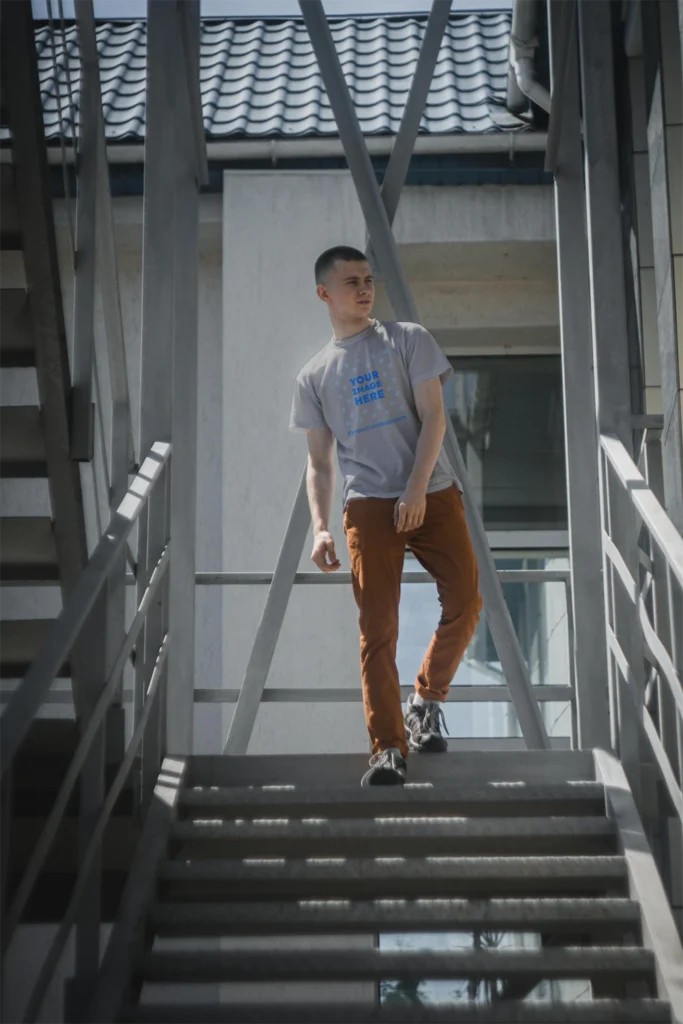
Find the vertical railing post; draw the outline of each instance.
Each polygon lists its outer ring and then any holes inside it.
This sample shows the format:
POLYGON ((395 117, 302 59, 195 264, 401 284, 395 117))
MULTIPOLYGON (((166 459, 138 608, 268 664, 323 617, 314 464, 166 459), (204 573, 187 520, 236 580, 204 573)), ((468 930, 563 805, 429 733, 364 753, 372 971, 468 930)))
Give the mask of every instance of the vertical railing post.
POLYGON ((173 303, 173 400, 172 415, 173 467, 170 484, 170 531, 172 550, 169 578, 169 626, 173 642, 168 663, 167 743, 171 755, 188 755, 192 753, 194 702, 196 516, 197 486, 198 278, 199 254, 198 222, 199 214, 199 183, 205 177, 204 132, 198 83, 200 23, 199 3, 179 0, 175 17, 176 52, 186 71, 185 75, 174 73, 176 90, 175 107, 175 214, 171 244, 174 250, 173 303))
POLYGON ((585 204, 579 100, 578 64, 574 13, 568 39, 560 34, 565 6, 548 1, 553 91, 560 86, 556 79, 561 47, 568 47, 564 81, 563 106, 554 113, 561 121, 557 143, 555 178, 555 210, 562 352, 564 416, 572 588, 566 597, 571 601, 575 630, 570 649, 570 662, 575 670, 578 729, 577 746, 610 748, 609 709, 606 679, 607 657, 599 484, 599 447, 592 354, 588 262, 585 232, 585 204))
MULTIPOLYGON (((584 161, 592 340, 598 434, 615 434, 632 456, 633 452, 632 420, 626 292, 622 236, 613 54, 612 5, 578 0, 578 19, 584 141, 584 161)), ((631 502, 624 502, 618 494, 611 500, 610 472, 601 458, 602 525, 618 546, 633 578, 638 579, 637 530, 631 502)), ((644 686, 642 639, 636 611, 616 580, 614 586, 614 629, 636 677, 636 683, 642 693, 644 686)), ((637 753, 639 730, 636 712, 628 698, 619 708, 621 745, 630 764, 624 763, 633 792, 640 800, 642 752, 637 753)), ((603 551, 603 571, 606 577, 610 569, 603 551)), ((617 694, 622 690, 618 677, 615 686, 617 694)))
MULTIPOLYGON (((75 976, 67 981, 65 991, 65 1016, 69 1024, 85 1024, 85 1009, 93 993, 100 960, 100 951, 102 868, 102 844, 90 870, 87 888, 76 922, 75 935, 75 976)), ((86 728, 108 675, 111 661, 107 630, 108 584, 104 585, 82 631, 85 642, 80 643, 79 665, 84 694, 84 712, 79 720, 80 733, 86 728)), ((105 758, 107 731, 106 717, 99 727, 81 771, 78 828, 78 863, 80 867, 102 808, 105 792, 105 758)))

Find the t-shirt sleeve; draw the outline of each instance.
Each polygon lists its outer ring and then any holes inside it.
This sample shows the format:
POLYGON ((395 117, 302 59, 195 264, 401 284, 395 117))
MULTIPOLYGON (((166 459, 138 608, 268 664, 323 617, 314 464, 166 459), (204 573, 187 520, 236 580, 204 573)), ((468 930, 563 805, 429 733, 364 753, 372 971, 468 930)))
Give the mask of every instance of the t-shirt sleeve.
POLYGON ((327 427, 321 404, 310 383, 304 381, 298 376, 295 381, 289 427, 291 431, 301 432, 311 429, 327 427))
POLYGON ((404 351, 410 382, 413 386, 422 381, 433 378, 439 377, 442 384, 454 373, 453 368, 432 334, 419 324, 404 324, 404 351))

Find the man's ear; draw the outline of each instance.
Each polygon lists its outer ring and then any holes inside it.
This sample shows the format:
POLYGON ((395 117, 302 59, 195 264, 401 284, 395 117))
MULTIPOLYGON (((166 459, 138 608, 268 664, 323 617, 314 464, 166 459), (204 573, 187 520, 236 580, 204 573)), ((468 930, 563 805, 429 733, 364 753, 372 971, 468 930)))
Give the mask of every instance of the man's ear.
POLYGON ((317 285, 316 292, 319 298, 323 301, 327 303, 329 299, 329 294, 327 289, 325 285, 321 283, 317 285))

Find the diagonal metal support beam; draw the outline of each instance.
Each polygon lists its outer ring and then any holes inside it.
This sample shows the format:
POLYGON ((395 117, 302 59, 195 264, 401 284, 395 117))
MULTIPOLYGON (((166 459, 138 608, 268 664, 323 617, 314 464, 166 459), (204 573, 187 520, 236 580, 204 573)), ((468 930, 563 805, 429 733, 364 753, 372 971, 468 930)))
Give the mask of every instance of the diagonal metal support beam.
POLYGON ((306 464, 297 492, 294 504, 255 639, 224 749, 224 754, 245 754, 247 749, 288 603, 310 522, 306 483, 307 469, 306 464))
MULTIPOLYGON (((300 8, 310 36, 359 198, 378 264, 392 306, 398 319, 419 322, 417 311, 399 259, 395 241, 366 145, 320 0, 300 0, 300 8)), ((480 587, 489 625, 526 743, 529 748, 549 748, 550 743, 533 690, 523 656, 502 592, 480 514, 475 502, 452 424, 447 416, 447 430, 444 444, 454 469, 462 484, 467 518, 480 573, 480 587)))
MULTIPOLYGON (((451 0, 433 0, 410 89, 399 128, 382 183, 381 194, 389 221, 393 223, 402 189, 405 181, 418 132, 434 73, 451 8, 451 0)), ((371 254, 368 239, 368 257, 371 254)))

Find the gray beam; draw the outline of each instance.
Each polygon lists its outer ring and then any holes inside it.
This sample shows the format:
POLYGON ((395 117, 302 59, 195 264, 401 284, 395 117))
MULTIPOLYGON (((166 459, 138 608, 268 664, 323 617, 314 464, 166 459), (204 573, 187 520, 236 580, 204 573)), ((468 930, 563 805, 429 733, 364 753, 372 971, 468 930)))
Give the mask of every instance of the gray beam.
POLYGON ((571 593, 575 640, 569 655, 575 664, 578 712, 578 745, 585 748, 610 747, 609 708, 606 680, 607 666, 605 599, 603 582, 599 482, 599 449, 593 376, 588 263, 585 233, 585 217, 579 101, 578 65, 575 26, 576 12, 574 2, 559 5, 549 0, 548 8, 554 104, 557 92, 556 73, 563 76, 563 105, 555 114, 558 126, 555 183, 555 204, 564 399, 564 414, 572 584, 571 593), (566 25, 566 10, 572 13, 571 26, 566 25), (564 65, 557 59, 564 54, 564 65))
MULTIPOLYGON (((544 169, 551 172, 555 172, 557 164, 561 132, 568 130, 565 125, 567 80, 570 73, 570 56, 576 47, 576 21, 575 0, 566 0, 559 6, 559 21, 554 30, 555 40, 554 67, 552 77, 551 107, 549 120, 544 169)), ((549 15, 552 7, 549 2, 548 7, 549 15)))
POLYGON ((254 725, 282 624, 310 522, 306 483, 307 465, 299 484, 291 514, 246 671, 224 749, 225 754, 245 754, 254 725))
POLYGON ((400 196, 406 177, 433 76, 451 8, 451 0, 433 0, 410 89, 399 128, 382 183, 381 193, 389 222, 393 223, 400 196))
MULTIPOLYGON (((683 533, 683 428, 680 401, 682 383, 676 317, 676 299, 674 295, 674 265, 672 255, 670 189, 681 189, 681 182, 668 182, 667 136, 665 120, 663 55, 660 39, 660 12, 658 3, 643 3, 641 7, 647 122, 647 136, 657 318, 661 377, 661 395, 665 422, 662 438, 662 446, 666 511, 679 532, 683 533)), ((680 82, 680 65, 676 76, 680 82)), ((683 303, 683 295, 678 300, 683 303)))
MULTIPOLYGON (((310 35, 347 158, 388 296, 398 319, 419 322, 417 311, 399 259, 396 245, 367 149, 321 3, 317 0, 300 1, 302 15, 310 35)), ((480 588, 490 628, 513 700, 524 738, 531 747, 548 748, 549 741, 540 711, 534 699, 527 669, 502 592, 480 514, 476 506, 453 427, 448 417, 444 446, 463 487, 466 514, 480 573, 480 588)))
POLYGON ((97 135, 99 92, 99 74, 97 51, 83 45, 85 37, 83 26, 86 5, 82 3, 76 7, 81 68, 81 84, 79 110, 78 162, 74 270, 71 432, 71 456, 75 461, 92 462, 94 447, 94 413, 92 392, 95 342, 94 335, 97 187, 98 156, 97 135))
POLYGON ((196 183, 201 186, 208 184, 208 169, 206 140, 203 117, 200 78, 200 44, 201 24, 199 16, 199 6, 196 2, 190 3, 185 0, 176 0, 178 13, 182 56, 186 86, 184 93, 189 103, 190 126, 188 144, 192 149, 196 183))
POLYGON ((632 456, 633 452, 625 283, 621 223, 621 208, 612 49, 611 5, 581 0, 578 4, 582 99, 585 152, 585 179, 593 348, 597 381, 598 424, 600 433, 615 433, 632 456))
MULTIPOLYGON (((173 453, 170 494, 170 532, 172 552, 169 583, 169 623, 173 644, 168 663, 166 739, 169 751, 176 756, 192 754, 194 669, 195 661, 195 570, 196 548, 198 359, 198 337, 199 197, 195 168, 197 141, 192 145, 196 114, 192 98, 199 90, 199 3, 180 0, 178 8, 182 15, 186 67, 193 69, 194 90, 188 95, 188 82, 179 79, 176 84, 176 142, 175 161, 177 172, 175 191, 173 305, 173 399, 172 422, 173 453)), ((178 39, 178 50, 184 49, 178 39)))
MULTIPOLYGON (((627 314, 616 115, 611 5, 580 0, 578 6, 584 146, 584 158, 592 333, 598 434, 616 435, 632 458, 633 448, 627 314)), ((624 680, 611 653, 608 657, 612 742, 625 767, 633 790, 639 798, 641 766, 644 758, 638 721, 624 680)), ((636 611, 625 595, 603 548, 603 568, 606 599, 606 622, 617 634, 641 693, 644 686, 644 667, 641 631, 636 611)), ((634 579, 638 578, 637 529, 635 509, 613 480, 603 458, 600 479, 603 530, 616 542, 634 579)))

